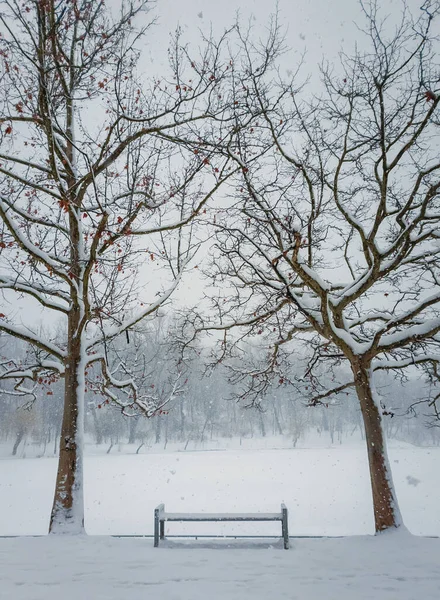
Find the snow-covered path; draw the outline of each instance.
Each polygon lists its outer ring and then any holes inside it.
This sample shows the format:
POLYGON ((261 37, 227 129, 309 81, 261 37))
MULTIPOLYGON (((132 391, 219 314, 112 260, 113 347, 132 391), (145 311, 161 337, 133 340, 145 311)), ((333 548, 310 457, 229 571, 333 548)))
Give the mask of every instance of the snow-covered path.
POLYGON ((0 599, 8 600, 141 600, 253 600, 438 600, 440 593, 440 540, 397 533, 378 537, 359 537, 332 539, 293 539, 290 551, 264 544, 257 548, 204 547, 202 542, 193 542, 188 548, 166 547, 154 549, 150 538, 134 538, 122 539, 106 537, 56 538, 52 537, 0 539, 0 599))

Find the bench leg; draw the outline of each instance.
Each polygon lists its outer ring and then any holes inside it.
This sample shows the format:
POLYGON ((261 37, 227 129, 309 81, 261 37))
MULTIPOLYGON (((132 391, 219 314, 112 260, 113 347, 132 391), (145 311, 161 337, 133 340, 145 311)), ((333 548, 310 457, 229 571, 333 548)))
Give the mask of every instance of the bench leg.
POLYGON ((165 529, 165 522, 164 520, 160 520, 159 522, 160 528, 160 538, 162 541, 165 537, 164 533, 165 529))
POLYGON ((158 547, 159 545, 159 528, 160 530, 159 523, 159 509, 155 509, 154 514, 154 547, 158 547))
POLYGON ((282 534, 284 545, 284 549, 289 549, 289 543, 288 522, 288 512, 287 508, 283 505, 282 506, 282 534))

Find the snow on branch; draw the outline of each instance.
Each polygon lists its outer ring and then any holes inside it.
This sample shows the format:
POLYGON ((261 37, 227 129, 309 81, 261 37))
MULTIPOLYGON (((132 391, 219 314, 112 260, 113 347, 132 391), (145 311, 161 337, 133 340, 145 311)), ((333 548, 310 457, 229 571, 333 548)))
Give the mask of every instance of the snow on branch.
POLYGON ((405 358, 399 359, 385 358, 387 359, 378 359, 373 362, 373 370, 393 370, 404 369, 413 366, 422 365, 426 363, 440 364, 440 354, 435 354, 429 353, 419 354, 411 353, 411 355, 405 358))
POLYGON ((7 289, 12 290, 21 294, 25 294, 34 298, 44 307, 67 314, 68 313, 68 309, 67 305, 63 305, 48 299, 48 296, 52 296, 61 298, 68 302, 68 298, 60 291, 50 290, 50 288, 45 288, 35 283, 32 284, 32 286, 21 282, 17 279, 13 280, 10 278, 0 275, 0 289, 7 289))
POLYGON ((152 394, 140 393, 134 377, 121 380, 111 371, 104 355, 96 355, 88 359, 88 364, 100 363, 102 375, 102 381, 95 382, 92 387, 99 391, 121 409, 123 416, 133 417, 143 415, 149 418, 155 415, 157 411, 161 409, 176 398, 183 393, 184 389, 181 385, 181 381, 182 373, 179 371, 174 379, 170 389, 167 393, 159 394, 158 393, 152 394), (126 398, 125 402, 116 391, 122 391, 126 398))
POLYGON ((22 233, 18 224, 11 219, 9 215, 9 209, 8 204, 2 196, 0 196, 0 216, 6 225, 11 235, 24 251, 28 253, 36 260, 42 263, 66 281, 70 281, 68 275, 65 269, 60 268, 60 266, 67 267, 69 261, 63 260, 59 257, 53 257, 31 242, 31 240, 22 233))
POLYGON ((4 331, 6 333, 29 343, 53 356, 62 362, 63 362, 67 355, 65 351, 48 340, 36 334, 23 326, 17 326, 5 320, 4 316, 0 316, 0 331, 4 331))
POLYGON ((377 347, 378 351, 387 351, 402 347, 413 341, 420 341, 429 338, 433 338, 440 330, 440 317, 428 319, 420 323, 409 326, 399 331, 382 335, 379 343, 377 347))
POLYGON ((339 393, 347 389, 351 388, 355 386, 355 382, 351 381, 340 385, 327 391, 320 394, 313 395, 308 399, 308 403, 310 406, 327 405, 322 401, 333 395, 337 395, 339 393))

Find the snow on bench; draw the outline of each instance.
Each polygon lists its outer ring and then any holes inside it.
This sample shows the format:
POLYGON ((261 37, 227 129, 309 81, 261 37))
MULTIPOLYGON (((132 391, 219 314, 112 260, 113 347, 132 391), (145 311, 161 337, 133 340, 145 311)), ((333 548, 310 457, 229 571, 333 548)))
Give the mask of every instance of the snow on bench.
POLYGON ((229 522, 238 521, 242 522, 249 521, 259 522, 266 521, 281 521, 282 535, 285 550, 289 548, 288 521, 288 511, 285 505, 281 503, 281 512, 277 513, 175 513, 165 512, 165 508, 164 504, 160 504, 154 511, 154 547, 159 547, 159 540, 165 538, 165 522, 229 522))

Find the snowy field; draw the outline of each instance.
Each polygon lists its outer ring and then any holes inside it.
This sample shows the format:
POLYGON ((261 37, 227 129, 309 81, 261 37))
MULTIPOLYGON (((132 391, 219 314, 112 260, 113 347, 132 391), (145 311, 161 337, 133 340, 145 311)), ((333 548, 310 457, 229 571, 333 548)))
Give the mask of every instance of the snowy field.
POLYGON ((0 539, 0 597, 4 600, 292 600, 438 600, 440 589, 440 540, 414 537, 396 534, 379 538, 303 539, 293 541, 291 550, 285 551, 280 548, 203 548, 200 541, 187 548, 152 548, 150 539, 120 539, 103 537, 56 539, 52 537, 0 539))
MULTIPOLYGON (((288 506, 290 535, 360 536, 374 532, 366 455, 363 447, 345 445, 329 448, 269 449, 186 452, 151 452, 144 454, 88 454, 85 464, 86 506, 86 530, 93 537, 56 539, 52 537, 0 539, 0 600, 77 600, 134 600, 149 597, 160 600, 253 600, 280 599, 319 600, 438 600, 440 596, 440 540, 400 533, 375 537, 350 537, 335 539, 292 539, 290 551, 284 551, 277 539, 210 541, 202 538, 188 542, 177 538, 154 550, 151 538, 111 538, 108 534, 152 535, 154 507, 163 501, 169 511, 277 512, 282 501, 288 506)), ((0 461, 0 535, 39 535, 47 531, 56 467, 56 459, 13 459, 4 457, 0 461)), ((418 448, 400 444, 390 447, 391 463, 403 515, 409 530, 415 535, 440 536, 440 448, 418 448)), ((280 535, 280 523, 172 524, 167 533, 280 535)))
MULTIPOLYGON (((369 534, 374 532, 369 475, 365 449, 361 442, 324 448, 270 449, 182 452, 158 450, 136 455, 133 448, 121 447, 124 452, 105 455, 105 446, 88 448, 85 464, 86 530, 92 535, 125 534, 150 535, 153 531, 153 509, 163 501, 169 511, 216 512, 277 512, 282 501, 289 509, 290 535, 327 535, 332 536, 369 534)), ((55 458, 29 459, 12 458, 4 456, 0 461, 0 535, 37 535, 47 533, 57 463, 55 458)), ((420 448, 404 444, 393 444, 390 449, 390 458, 398 495, 407 527, 415 535, 440 535, 440 448, 420 448)), ((178 533, 189 527, 191 531, 207 533, 279 533, 279 524, 172 524, 172 532, 178 533)))

